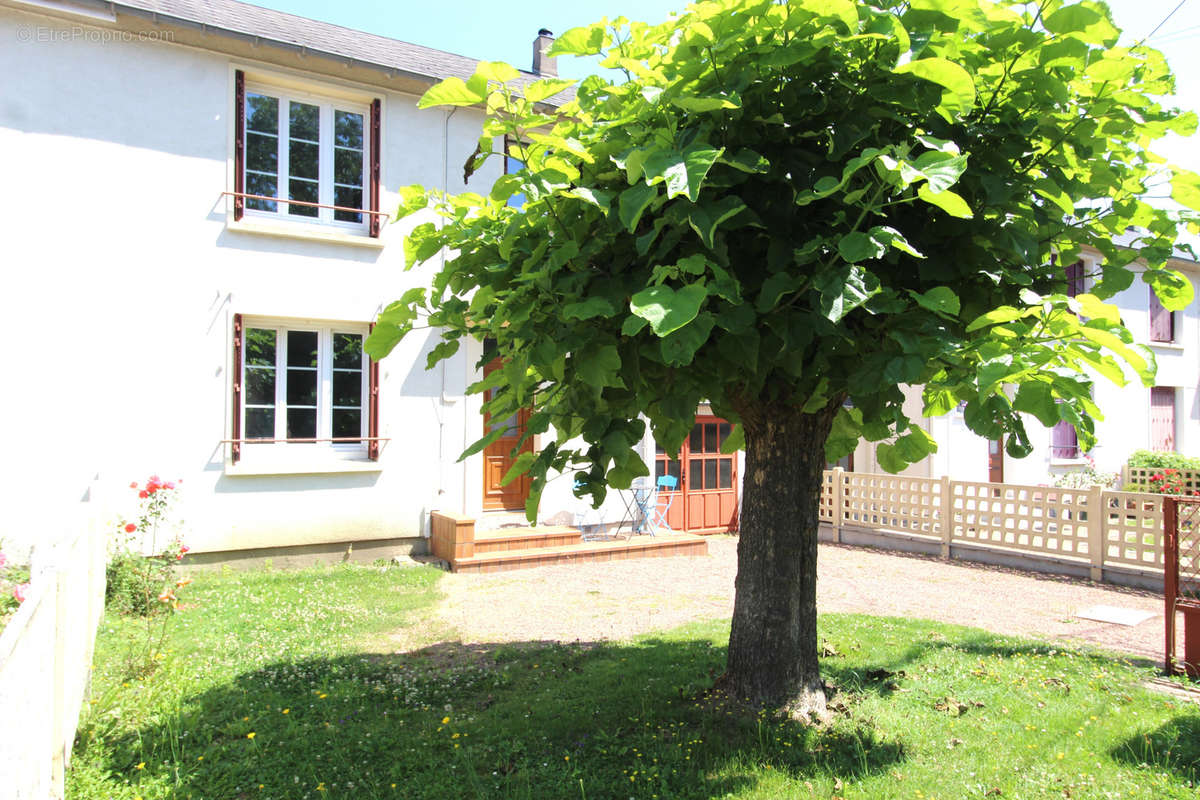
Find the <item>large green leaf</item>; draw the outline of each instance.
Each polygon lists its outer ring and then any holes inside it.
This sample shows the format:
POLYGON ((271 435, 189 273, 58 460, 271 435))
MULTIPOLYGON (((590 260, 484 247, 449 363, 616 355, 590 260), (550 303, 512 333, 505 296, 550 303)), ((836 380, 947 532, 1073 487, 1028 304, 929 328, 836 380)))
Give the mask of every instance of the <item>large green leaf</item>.
POLYGON ((970 208, 963 198, 955 192, 947 190, 938 192, 933 191, 926 182, 918 187, 918 197, 922 200, 941 209, 951 216, 962 218, 972 218, 973 214, 970 208))
POLYGON ((661 150, 654 153, 648 158, 643 166, 647 184, 652 186, 665 181, 668 199, 679 196, 687 196, 691 201, 696 202, 705 177, 712 166, 724 151, 719 148, 714 149, 705 145, 693 145, 682 151, 672 150, 661 150))
POLYGON ((487 90, 486 83, 471 85, 456 77, 450 77, 436 84, 424 93, 417 103, 419 109, 445 105, 454 106, 471 106, 484 102, 487 96, 487 90))
POLYGON ((646 288, 632 296, 629 309, 637 316, 647 320, 657 336, 664 337, 683 327, 696 318, 700 308, 707 295, 707 290, 703 284, 696 283, 684 286, 678 290, 666 285, 660 285, 646 288))
POLYGON ((621 361, 617 348, 613 345, 605 345, 597 347, 589 348, 582 351, 576 359, 576 371, 580 378, 588 385, 599 388, 606 386, 619 386, 623 385, 618 375, 621 365, 621 361))
POLYGON ((1021 384, 1012 405, 1016 410, 1031 414, 1037 418, 1044 426, 1051 427, 1057 423, 1059 418, 1058 409, 1049 384, 1041 381, 1032 381, 1021 384))
POLYGON ((677 329, 661 340, 661 352, 664 360, 669 366, 685 366, 691 363, 696 352, 708 339, 714 325, 713 315, 705 313, 697 316, 696 320, 677 329))
POLYGON ((910 61, 895 68, 896 74, 911 74, 938 84, 945 88, 942 99, 941 106, 950 117, 956 118, 968 113, 974 104, 976 94, 974 82, 969 72, 960 65, 947 59, 934 57, 910 61))
POLYGON ((626 189, 620 194, 618 202, 618 216, 625 229, 631 233, 635 230, 642 215, 646 208, 657 195, 659 191, 654 187, 641 182, 626 189))

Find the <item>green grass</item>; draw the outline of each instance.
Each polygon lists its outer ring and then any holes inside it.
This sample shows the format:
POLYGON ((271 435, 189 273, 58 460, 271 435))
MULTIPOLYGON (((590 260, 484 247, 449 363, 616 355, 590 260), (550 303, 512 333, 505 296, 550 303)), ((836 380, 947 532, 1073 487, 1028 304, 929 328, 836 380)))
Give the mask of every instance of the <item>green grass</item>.
POLYGON ((920 621, 826 614, 821 621, 825 676, 838 687, 835 723, 819 731, 763 715, 750 719, 712 710, 702 695, 723 666, 727 622, 690 626, 628 643, 428 644, 413 652, 392 654, 388 634, 404 626, 408 642, 439 638, 422 628, 437 597, 436 571, 341 567, 322 571, 199 576, 173 634, 171 654, 156 675, 127 683, 118 673, 125 620, 109 618, 102 630, 96 674, 96 700, 83 723, 68 782, 68 798, 505 798, 914 798, 1193 798, 1200 771, 1200 707, 1138 688, 1151 669, 1105 655, 920 621))

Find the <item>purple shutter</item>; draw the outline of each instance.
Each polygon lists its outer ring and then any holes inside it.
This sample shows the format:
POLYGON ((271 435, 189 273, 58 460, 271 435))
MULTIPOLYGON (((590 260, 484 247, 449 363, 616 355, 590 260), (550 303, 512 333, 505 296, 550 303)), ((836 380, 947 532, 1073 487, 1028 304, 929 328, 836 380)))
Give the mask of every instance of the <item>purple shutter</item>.
POLYGON ((1077 297, 1085 292, 1084 281, 1084 265, 1082 261, 1076 261, 1065 268, 1067 283, 1067 297, 1077 297))
POLYGON ((231 461, 235 464, 240 460, 242 431, 241 425, 242 415, 242 399, 244 330, 241 313, 236 313, 233 317, 234 330, 233 334, 232 389, 231 461))
MULTIPOLYGON (((370 114, 369 159, 369 210, 377 213, 380 209, 381 159, 380 155, 381 143, 381 102, 379 98, 372 100, 370 114)), ((377 239, 381 234, 381 216, 373 212, 369 217, 368 227, 370 236, 377 239)))
POLYGON ((1075 428, 1068 422, 1062 420, 1052 428, 1052 438, 1051 457, 1063 459, 1076 458, 1079 454, 1077 435, 1075 428))
POLYGON ((1175 397, 1176 391, 1174 387, 1152 387, 1150 398, 1150 433, 1151 437, 1150 446, 1153 451, 1175 452, 1175 397))
POLYGON ((1149 287, 1149 316, 1150 340, 1154 342, 1174 342, 1174 314, 1163 307, 1153 287, 1149 287))
POLYGON ((236 70, 235 75, 235 140, 234 163, 234 221, 241 220, 243 216, 245 203, 244 194, 245 129, 245 79, 243 70, 236 70))

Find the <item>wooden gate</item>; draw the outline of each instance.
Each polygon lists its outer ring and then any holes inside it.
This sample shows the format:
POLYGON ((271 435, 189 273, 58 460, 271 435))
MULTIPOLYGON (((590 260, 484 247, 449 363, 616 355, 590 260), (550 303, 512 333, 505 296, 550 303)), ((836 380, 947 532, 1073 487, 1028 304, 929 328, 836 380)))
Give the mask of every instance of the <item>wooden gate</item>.
POLYGON ((665 506, 667 496, 674 495, 666 517, 671 529, 697 533, 712 533, 736 531, 738 516, 737 454, 721 454, 720 449, 733 427, 727 421, 710 415, 699 415, 677 458, 671 458, 659 447, 656 452, 655 479, 663 475, 675 476, 679 482, 679 489, 672 493, 663 492, 658 505, 665 506))
POLYGON ((1165 667, 1168 674, 1182 671, 1193 677, 1200 676, 1200 498, 1164 497, 1164 533, 1165 667), (1176 641, 1176 612, 1182 612, 1184 620, 1184 642, 1182 664, 1178 656, 1176 641))

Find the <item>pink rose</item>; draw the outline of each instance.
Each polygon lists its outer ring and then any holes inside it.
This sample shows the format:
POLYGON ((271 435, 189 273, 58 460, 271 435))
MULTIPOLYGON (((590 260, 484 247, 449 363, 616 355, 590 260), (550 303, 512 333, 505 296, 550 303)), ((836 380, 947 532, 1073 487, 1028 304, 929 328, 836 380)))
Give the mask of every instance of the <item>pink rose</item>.
POLYGON ((135 481, 130 483, 130 487, 128 488, 134 489, 138 488, 138 483, 135 481))
POLYGON ((0 551, 0 567, 4 567, 7 563, 7 555, 0 551))
POLYGON ((137 525, 133 523, 128 523, 124 526, 124 530, 128 533, 132 533, 137 530, 137 525))
POLYGON ((16 586, 13 590, 13 595, 18 602, 19 603, 24 603, 30 585, 29 581, 16 586))
POLYGON ((168 489, 169 490, 173 490, 175 487, 175 483, 173 482, 168 482, 164 484, 164 488, 168 489))

